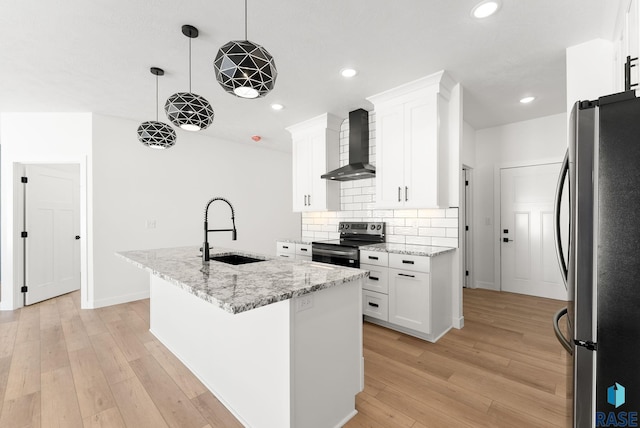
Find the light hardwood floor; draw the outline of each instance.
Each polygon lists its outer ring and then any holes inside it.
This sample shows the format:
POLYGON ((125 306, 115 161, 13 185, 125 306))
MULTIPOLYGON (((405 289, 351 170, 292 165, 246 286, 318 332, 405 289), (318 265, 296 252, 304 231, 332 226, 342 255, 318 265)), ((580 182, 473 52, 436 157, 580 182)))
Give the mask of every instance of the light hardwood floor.
MULTIPOLYGON (((0 428, 35 427, 235 427, 240 425, 218 401, 149 331, 149 301, 145 300, 93 310, 81 310, 77 292, 11 312, 0 312, 0 428)), ((364 327, 365 389, 356 399, 358 414, 346 427, 553 427, 566 425, 566 356, 551 330, 551 316, 564 302, 483 290, 464 290, 465 327, 461 330, 452 330, 435 345, 367 323, 364 327)))

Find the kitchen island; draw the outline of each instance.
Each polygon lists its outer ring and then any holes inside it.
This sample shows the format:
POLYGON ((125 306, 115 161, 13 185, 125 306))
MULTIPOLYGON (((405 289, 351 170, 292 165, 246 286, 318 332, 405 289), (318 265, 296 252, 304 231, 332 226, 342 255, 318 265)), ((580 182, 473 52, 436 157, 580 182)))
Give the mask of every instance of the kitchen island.
POLYGON ((150 331, 184 363, 246 427, 339 427, 355 415, 355 395, 363 389, 362 326, 361 285, 368 271, 296 260, 284 260, 231 250, 215 248, 210 250, 211 258, 232 254, 253 257, 257 262, 235 265, 212 260, 203 263, 197 246, 163 249, 120 252, 118 256, 150 272, 150 331))

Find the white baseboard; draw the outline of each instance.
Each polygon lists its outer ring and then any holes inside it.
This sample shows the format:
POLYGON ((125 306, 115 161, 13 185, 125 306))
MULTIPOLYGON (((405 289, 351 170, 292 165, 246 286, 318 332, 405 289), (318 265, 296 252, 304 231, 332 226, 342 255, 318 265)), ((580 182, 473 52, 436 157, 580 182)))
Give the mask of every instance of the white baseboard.
POLYGON ((148 289, 147 290, 140 292, 124 295, 116 296, 108 298, 95 300, 92 302, 88 302, 88 309, 93 309, 125 303, 148 298, 150 297, 150 293, 148 289))
POLYGON ((464 318, 463 316, 458 318, 453 318, 453 327, 457 329, 462 329, 464 326, 464 318))
POLYGON ((496 291, 500 291, 500 289, 495 283, 491 282, 476 281, 475 283, 475 287, 478 288, 487 289, 496 291))

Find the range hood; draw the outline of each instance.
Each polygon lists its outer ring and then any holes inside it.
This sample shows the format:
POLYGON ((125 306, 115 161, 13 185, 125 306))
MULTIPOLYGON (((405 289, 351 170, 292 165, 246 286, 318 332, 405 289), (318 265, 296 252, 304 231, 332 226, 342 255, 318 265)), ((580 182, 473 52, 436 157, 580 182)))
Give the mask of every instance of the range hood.
POLYGON ((349 155, 348 164, 342 167, 322 175, 320 178, 338 181, 346 181, 370 178, 375 177, 375 167, 369 163, 369 127, 368 112, 363 109, 359 109, 349 112, 349 155))

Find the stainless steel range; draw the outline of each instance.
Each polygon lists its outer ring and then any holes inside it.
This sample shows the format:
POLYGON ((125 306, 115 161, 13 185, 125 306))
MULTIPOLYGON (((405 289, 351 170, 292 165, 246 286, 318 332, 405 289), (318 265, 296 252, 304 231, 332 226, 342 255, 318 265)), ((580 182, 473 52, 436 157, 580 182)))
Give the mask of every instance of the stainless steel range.
POLYGON ((312 242, 312 261, 334 264, 358 268, 360 266, 359 247, 372 244, 385 242, 385 222, 339 222, 340 240, 316 241, 312 242))

